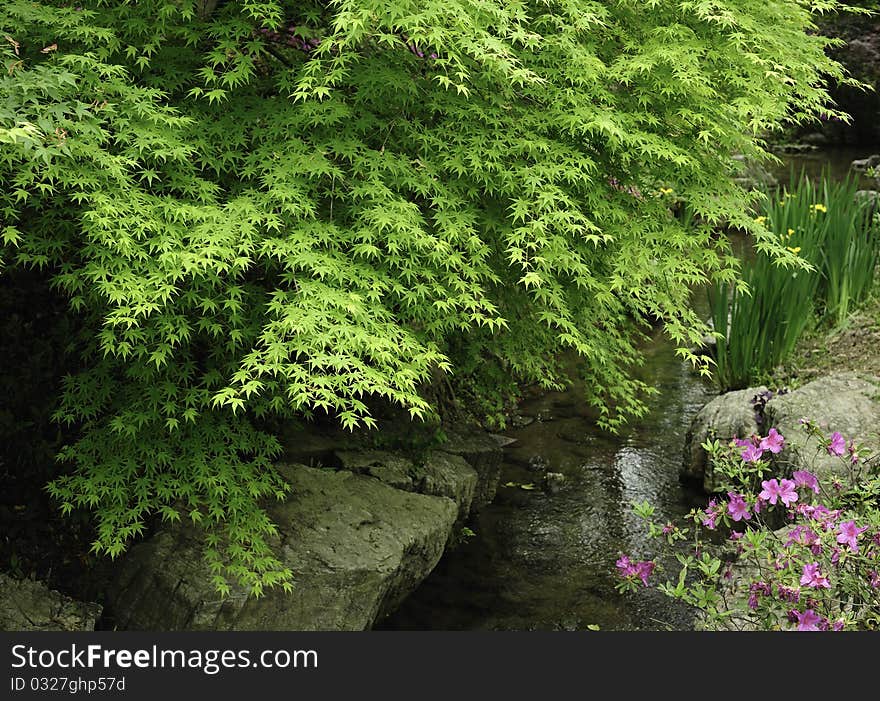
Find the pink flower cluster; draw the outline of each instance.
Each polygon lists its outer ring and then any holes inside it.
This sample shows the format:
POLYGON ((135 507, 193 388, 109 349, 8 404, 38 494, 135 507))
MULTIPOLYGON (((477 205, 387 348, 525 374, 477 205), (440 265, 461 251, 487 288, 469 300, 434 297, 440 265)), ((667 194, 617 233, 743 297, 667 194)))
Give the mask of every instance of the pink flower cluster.
POLYGON ((813 563, 804 564, 803 573, 800 579, 800 585, 815 588, 823 588, 828 589, 832 587, 826 575, 822 574, 819 563, 814 561, 813 563))
POLYGON ((717 526, 717 520, 724 514, 724 507, 717 503, 716 499, 711 499, 704 511, 705 515, 701 522, 703 526, 713 531, 717 526))
POLYGON ((795 470, 792 475, 796 487, 801 487, 809 489, 818 494, 820 490, 819 489, 818 478, 808 471, 802 470, 795 470))
MULTIPOLYGON (((858 627, 867 616, 875 616, 880 600, 880 533, 871 511, 864 515, 844 491, 844 483, 833 476, 821 480, 811 470, 799 469, 788 475, 763 479, 768 464, 747 465, 761 461, 767 453, 778 454, 785 449, 786 439, 772 427, 765 436, 754 435, 730 443, 721 455, 731 469, 730 475, 735 481, 725 496, 715 495, 701 511, 690 512, 694 522, 712 531, 726 525, 738 557, 744 554, 751 565, 757 563, 761 580, 749 581, 747 605, 764 624, 786 614, 795 631, 843 630, 847 626, 858 627), (770 529, 779 528, 764 520, 762 511, 775 509, 793 523, 781 540, 770 529), (865 600, 843 613, 837 590, 846 592, 857 588, 865 600)), ((827 435, 816 424, 802 420, 810 436, 816 437, 828 453, 848 462, 870 462, 869 454, 837 432, 827 435)), ((655 561, 635 560, 622 554, 616 563, 619 575, 627 580, 619 588, 636 588, 639 581, 646 586, 655 568, 655 561)), ((738 589, 729 557, 712 555, 711 578, 716 584, 728 580, 738 589)), ((698 559, 703 557, 703 543, 697 526, 693 553, 698 559)), ((652 523, 653 534, 677 535, 675 527, 668 523, 661 529, 652 523)), ((875 494, 879 482, 874 476, 865 493, 875 494)))
POLYGON ((777 587, 778 595, 781 600, 790 602, 791 603, 798 603, 800 599, 800 591, 798 588, 785 586, 780 583, 777 587))
POLYGON ((797 545, 807 548, 816 556, 820 555, 822 551, 822 544, 819 535, 809 527, 803 525, 799 525, 792 529, 785 545, 786 548, 797 545))
POLYGON ((841 457, 849 452, 851 464, 855 464, 859 462, 860 456, 852 439, 847 447, 846 439, 838 431, 832 433, 826 449, 829 455, 841 457))
POLYGON ((640 578, 644 586, 648 586, 648 579, 656 567, 656 563, 650 560, 643 561, 631 560, 627 555, 621 554, 616 563, 619 575, 624 578, 636 577, 640 578))
POLYGON ((750 583, 749 592, 748 607, 753 610, 757 610, 759 603, 759 596, 770 596, 772 593, 772 589, 771 585, 765 582, 760 581, 750 583))
POLYGON ((786 507, 790 507, 798 498, 795 481, 784 479, 778 482, 775 478, 761 482, 762 490, 758 496, 758 500, 766 502, 772 505, 776 505, 777 501, 781 501, 786 507))
POLYGON ((840 516, 840 510, 832 510, 821 504, 816 505, 804 504, 799 504, 796 508, 797 513, 806 517, 816 523, 818 528, 826 532, 834 527, 840 516))
POLYGON ((744 498, 740 495, 732 492, 728 492, 729 501, 727 509, 728 513, 734 521, 738 522, 742 520, 748 520, 751 516, 748 506, 744 498))
POLYGON ((775 428, 771 428, 767 436, 762 438, 756 435, 751 436, 751 438, 746 440, 742 439, 735 439, 736 445, 745 449, 741 453, 742 459, 746 462, 754 463, 761 459, 766 450, 776 455, 783 450, 785 443, 785 439, 775 428))
POLYGON ((811 607, 802 612, 795 609, 789 612, 789 620, 793 623, 797 623, 796 630, 801 631, 829 631, 827 630, 840 631, 844 629, 844 620, 839 620, 832 623, 826 618, 815 612, 811 607))
MULTIPOLYGON (((761 482, 762 489, 754 501, 754 512, 759 514, 766 504, 774 506, 780 503, 789 509, 799 498, 797 488, 810 489, 818 494, 819 484, 815 475, 807 471, 796 471, 794 480, 773 478, 761 482)), ((726 504, 714 498, 710 500, 701 515, 701 524, 709 530, 715 530, 720 519, 726 514, 735 522, 747 521, 752 518, 749 497, 735 492, 727 492, 728 500, 726 504)), ((798 514, 815 514, 814 519, 819 520, 824 516, 819 510, 825 507, 815 507, 808 505, 798 505, 798 514)), ((796 539, 801 534, 795 534, 796 539)))
POLYGON ((857 542, 858 537, 865 531, 868 530, 868 527, 857 528, 855 521, 851 520, 841 524, 839 528, 839 533, 836 539, 838 543, 847 545, 851 552, 857 553, 859 549, 857 542))

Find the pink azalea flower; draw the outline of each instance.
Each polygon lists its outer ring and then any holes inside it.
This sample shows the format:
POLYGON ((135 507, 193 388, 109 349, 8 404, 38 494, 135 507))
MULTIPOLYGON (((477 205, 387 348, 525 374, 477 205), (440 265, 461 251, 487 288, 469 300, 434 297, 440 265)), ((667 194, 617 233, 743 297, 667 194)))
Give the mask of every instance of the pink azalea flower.
POLYGON ((833 631, 841 631, 844 629, 845 623, 842 619, 833 623, 832 628, 833 631))
POLYGON ((800 590, 796 588, 785 586, 780 584, 778 587, 778 593, 780 598, 791 603, 797 603, 800 598, 800 590))
POLYGON ((615 564, 621 577, 627 577, 635 574, 635 568, 629 557, 622 554, 615 564))
POLYGON ((823 531, 828 531, 832 525, 836 522, 840 515, 840 510, 830 510, 823 505, 808 505, 804 504, 797 507, 799 513, 806 516, 812 520, 818 522, 823 531))
POLYGON ((737 522, 743 519, 749 519, 751 516, 748 506, 743 497, 732 492, 727 492, 730 500, 727 509, 732 519, 737 522))
POLYGON ((804 545, 804 531, 807 530, 805 526, 796 526, 790 533, 784 547, 787 548, 795 544, 804 545))
POLYGON ((803 574, 800 579, 800 585, 816 588, 830 588, 830 583, 826 576, 821 573, 820 567, 818 562, 804 564, 803 574))
POLYGON ((723 510, 719 508, 715 499, 711 499, 705 511, 705 518, 701 520, 702 525, 710 530, 714 530, 717 526, 716 521, 723 511, 723 510))
POLYGON ((780 485, 776 478, 762 482, 762 490, 758 495, 760 499, 767 501, 772 505, 776 504, 780 495, 780 485))
POLYGON ((619 575, 624 578, 628 578, 634 576, 638 576, 646 587, 648 584, 648 579, 657 565, 652 561, 634 561, 625 555, 621 555, 616 564, 619 575))
POLYGON ((652 561, 640 561, 636 563, 636 573, 641 579, 644 586, 648 586, 648 579, 653 572, 656 566, 656 563, 652 561))
POLYGON ((802 487, 813 490, 817 495, 820 491, 817 477, 811 472, 803 470, 798 470, 793 472, 793 476, 796 487, 802 487))
POLYGON ((742 451, 741 456, 745 462, 756 462, 762 458, 763 450, 759 447, 750 444, 742 451))
POLYGON ((750 586, 750 591, 754 591, 764 595, 768 596, 772 593, 772 588, 770 584, 766 582, 760 581, 758 582, 753 582, 750 586))
POLYGON ((839 525, 839 534, 836 541, 841 544, 847 544, 852 552, 858 552, 858 548, 857 539, 860 534, 869 529, 866 527, 858 528, 852 519, 839 525))
POLYGON ((772 454, 777 454, 781 452, 784 446, 784 438, 775 428, 771 428, 767 436, 760 441, 759 447, 763 450, 769 450, 772 454))
POLYGON ((880 588, 880 575, 876 570, 872 570, 868 573, 869 575, 869 583, 872 588, 880 588))
POLYGON ((758 608, 760 595, 769 596, 772 591, 771 585, 765 582, 760 581, 758 582, 751 582, 749 589, 750 594, 748 601, 748 607, 753 610, 758 608))
POLYGON ((759 495, 759 498, 769 502, 773 506, 780 500, 787 507, 799 499, 795 487, 795 483, 790 480, 784 479, 779 482, 775 478, 767 481, 762 481, 762 490, 759 495))
POLYGON ((780 485, 779 498, 786 507, 790 507, 792 503, 798 500, 798 495, 796 489, 795 484, 792 480, 782 479, 779 484, 780 485))
POLYGON ((856 465, 860 459, 859 456, 858 451, 856 448, 853 440, 851 440, 848 449, 850 456, 851 464, 856 465))
POLYGON ((811 609, 808 609, 802 613, 798 612, 796 614, 798 632, 799 631, 816 631, 820 630, 819 625, 822 623, 823 619, 811 609))
POLYGON ((828 453, 832 455, 841 456, 846 452, 846 442, 844 438, 840 433, 835 431, 832 435, 830 443, 827 448, 828 453))
POLYGON ((821 540, 816 532, 805 526, 796 526, 790 533, 787 541, 784 547, 789 547, 795 544, 810 548, 811 552, 815 555, 821 554, 822 548, 821 540))

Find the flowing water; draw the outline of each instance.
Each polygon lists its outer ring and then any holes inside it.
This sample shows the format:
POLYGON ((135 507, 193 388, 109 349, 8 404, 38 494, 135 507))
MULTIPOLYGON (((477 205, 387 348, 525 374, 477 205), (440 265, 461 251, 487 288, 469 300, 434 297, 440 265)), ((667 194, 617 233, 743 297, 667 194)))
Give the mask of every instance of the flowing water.
MULTIPOLYGON (((670 343, 658 331, 645 348, 646 361, 638 375, 660 391, 650 402, 650 412, 615 437, 599 430, 585 401, 582 387, 542 395, 524 403, 520 411, 530 424, 503 433, 516 441, 506 448, 501 485, 540 485, 544 471, 565 475, 556 491, 528 490, 518 486, 501 486, 496 499, 469 524, 475 535, 445 556, 435 570, 399 610, 376 627, 384 629, 456 630, 480 629, 513 630, 576 630, 597 625, 604 630, 687 629, 692 623, 691 613, 651 588, 623 596, 616 591, 615 560, 621 552, 647 557, 655 555, 655 545, 631 510, 632 502, 646 500, 657 507, 657 519, 673 519, 706 502, 706 497, 680 484, 679 475, 686 432, 695 413, 712 397, 712 389, 676 357, 670 343)), ((835 180, 847 174, 851 161, 871 154, 863 149, 839 150, 786 156, 774 173, 784 184, 792 169, 816 178, 826 166, 835 180)), ((706 316, 704 294, 696 294, 695 305, 706 316)))
POLYGON ((520 412, 530 424, 503 433, 516 441, 506 447, 499 496, 469 524, 476 535, 445 555, 438 567, 398 611, 376 628, 409 629, 578 630, 594 624, 605 630, 688 628, 691 619, 688 611, 651 589, 621 596, 615 589, 615 561, 621 551, 651 557, 656 545, 631 510, 631 503, 646 500, 657 507, 657 518, 677 518, 696 505, 705 505, 705 497, 682 486, 679 480, 685 434, 694 414, 711 398, 712 389, 675 356, 673 347, 658 331, 645 348, 646 361, 638 374, 660 391, 650 401, 650 412, 615 437, 597 428, 580 385, 563 392, 549 392, 522 404, 520 412), (546 470, 565 475, 555 492, 504 485, 539 485, 546 470))
MULTIPOLYGON (((824 171, 828 172, 832 180, 842 180, 851 173, 850 166, 854 160, 866 158, 880 150, 877 146, 840 146, 833 149, 821 150, 796 154, 789 154, 781 156, 782 162, 776 166, 769 169, 783 186, 789 183, 792 173, 796 175, 802 172, 813 180, 818 180, 824 171)), ((862 174, 858 176, 859 186, 864 189, 877 189, 877 181, 862 174)))

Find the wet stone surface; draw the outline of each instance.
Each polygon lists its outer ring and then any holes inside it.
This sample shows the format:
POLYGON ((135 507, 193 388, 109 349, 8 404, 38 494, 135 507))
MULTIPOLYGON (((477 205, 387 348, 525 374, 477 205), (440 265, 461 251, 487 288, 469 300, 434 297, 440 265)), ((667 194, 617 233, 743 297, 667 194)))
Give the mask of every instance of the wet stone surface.
POLYGON ((640 372, 661 391, 652 401, 650 413, 614 437, 599 430, 578 386, 564 393, 550 393, 526 403, 521 414, 543 418, 523 426, 522 422, 503 433, 518 440, 505 448, 499 489, 495 502, 482 510, 469 524, 475 535, 445 556, 434 571, 398 611, 376 625, 383 629, 579 630, 595 624, 606 630, 691 628, 692 614, 651 589, 622 597, 615 589, 614 562, 621 551, 643 556, 655 555, 654 545, 629 505, 646 499, 658 507, 657 518, 674 518, 705 502, 703 494, 686 490, 679 479, 684 436, 694 415, 711 397, 711 390, 676 359, 671 348, 659 338, 646 349, 648 360, 640 372))

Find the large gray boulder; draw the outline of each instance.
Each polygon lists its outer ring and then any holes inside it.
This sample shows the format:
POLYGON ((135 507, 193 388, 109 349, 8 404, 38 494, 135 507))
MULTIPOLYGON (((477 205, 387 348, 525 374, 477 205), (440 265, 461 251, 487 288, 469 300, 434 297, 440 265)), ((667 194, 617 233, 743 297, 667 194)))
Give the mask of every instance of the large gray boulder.
POLYGON ((418 491, 415 477, 415 466, 412 461, 400 455, 386 451, 365 449, 339 450, 333 452, 333 460, 342 469, 357 473, 371 476, 394 488, 409 492, 418 491))
POLYGON ((854 196, 856 203, 864 206, 873 212, 880 211, 880 191, 876 190, 858 190, 854 196))
POLYGON ((865 158, 853 160, 851 163, 851 169, 860 172, 864 172, 868 170, 877 168, 880 164, 880 155, 874 154, 865 158))
POLYGON ((816 423, 828 438, 835 431, 875 452, 880 451, 880 380, 850 372, 838 372, 819 378, 793 391, 773 394, 763 407, 763 418, 757 413, 752 399, 767 391, 763 386, 723 394, 713 399, 696 416, 686 437, 682 474, 686 477, 701 482, 707 492, 717 491, 719 487, 706 452, 700 446, 709 436, 724 441, 737 437, 745 438, 754 433, 764 435, 773 427, 785 437, 785 449, 775 458, 780 470, 811 470, 819 476, 829 476, 840 473, 846 467, 840 459, 829 455, 816 438, 810 438, 801 424, 801 419, 808 419, 816 423))
POLYGON ((77 601, 49 588, 40 582, 29 579, 18 579, 0 572, 0 630, 21 632, 38 631, 91 631, 95 629, 96 622, 101 615, 102 607, 98 604, 77 601))
MULTIPOLYGON (((424 458, 412 459, 403 456, 405 452, 421 452, 417 450, 396 449, 380 450, 375 448, 377 433, 370 431, 346 431, 336 427, 325 427, 320 430, 312 430, 307 426, 286 427, 281 434, 284 461, 318 467, 334 467, 371 475, 395 488, 432 494, 437 493, 433 486, 437 471, 449 472, 441 457, 443 453, 461 458, 475 471, 477 480, 470 506, 471 511, 476 511, 494 500, 500 477, 503 454, 503 441, 511 441, 465 425, 445 430, 445 440, 424 458)), ((380 431, 387 444, 405 446, 426 429, 401 416, 397 422, 385 421, 380 431)), ((463 498, 446 493, 446 487, 437 487, 443 496, 450 496, 460 503, 463 498)), ((461 473, 459 461, 454 471, 461 473)), ((457 483, 462 479, 460 474, 453 480, 457 483)), ((446 483, 448 478, 439 478, 441 483, 446 483)))
POLYGON ((817 379, 789 393, 775 396, 768 401, 765 408, 765 426, 776 428, 786 439, 785 448, 779 457, 782 463, 791 469, 807 469, 822 477, 840 473, 846 467, 838 457, 830 456, 815 438, 809 438, 800 423, 800 419, 805 418, 817 423, 827 437, 837 430, 850 442, 851 438, 876 452, 880 446, 880 383, 876 378, 863 377, 851 372, 839 372, 817 379))
POLYGON ((266 506, 268 512, 280 530, 276 550, 294 573, 294 590, 290 594, 273 588, 257 599, 237 587, 224 599, 214 588, 202 555, 205 541, 199 531, 189 526, 175 527, 133 547, 123 559, 119 572, 108 593, 108 611, 119 629, 176 630, 363 630, 391 611, 429 574, 441 557, 459 513, 459 506, 450 498, 403 491, 370 476, 329 469, 319 469, 298 465, 279 465, 278 470, 292 488, 288 500, 266 506))
POLYGON ((369 475, 397 489, 434 496, 446 497, 454 501, 458 509, 458 521, 463 522, 470 514, 479 481, 477 472, 460 456, 440 451, 431 451, 422 460, 414 461, 395 453, 377 450, 336 451, 335 456, 342 468, 356 473, 369 475))
POLYGON ((470 515, 479 481, 478 473, 460 456, 440 451, 432 451, 421 464, 417 464, 415 470, 417 491, 424 494, 449 498, 455 502, 459 511, 459 520, 464 520, 470 515))
POLYGON ((476 472, 478 479, 472 505, 472 512, 494 501, 500 479, 503 454, 501 443, 490 434, 478 431, 450 430, 447 434, 447 440, 441 447, 441 451, 462 457, 476 472))
POLYGON ((396 489, 449 498, 456 502, 462 515, 469 514, 478 480, 477 472, 461 457, 441 451, 432 451, 422 460, 411 460, 396 453, 378 450, 348 450, 334 452, 342 469, 371 476, 396 489))
POLYGON ((758 394, 767 391, 766 387, 762 387, 752 388, 724 393, 714 398, 697 413, 686 435, 684 455, 681 473, 685 478, 701 483, 704 489, 709 492, 717 491, 720 486, 714 472, 713 466, 701 444, 711 438, 726 442, 733 438, 746 438, 760 430, 753 400, 758 394))
MULTIPOLYGON (((793 391, 773 395, 764 406, 760 434, 764 434, 774 427, 785 437, 785 447, 775 460, 781 472, 804 469, 814 472, 822 482, 845 470, 846 466, 839 458, 830 456, 816 438, 810 438, 801 423, 800 419, 809 419, 818 425, 828 438, 834 430, 875 452, 880 451, 880 379, 851 372, 838 372, 819 378, 793 391)), ((727 610, 740 609, 722 622, 713 624, 702 614, 698 615, 696 625, 697 629, 754 630, 758 628, 745 611, 749 582, 760 578, 755 564, 740 558, 731 565, 732 575, 725 588, 727 610)), ((721 433, 729 433, 729 427, 736 425, 736 407, 740 408, 745 416, 744 403, 752 404, 745 398, 757 395, 763 387, 723 394, 703 408, 703 422, 694 421, 702 433, 695 435, 694 439, 713 430, 713 420, 722 427, 721 433)), ((686 448, 686 460, 697 463, 696 446, 692 440, 686 448)), ((793 526, 786 525, 775 532, 784 543, 793 526)))

